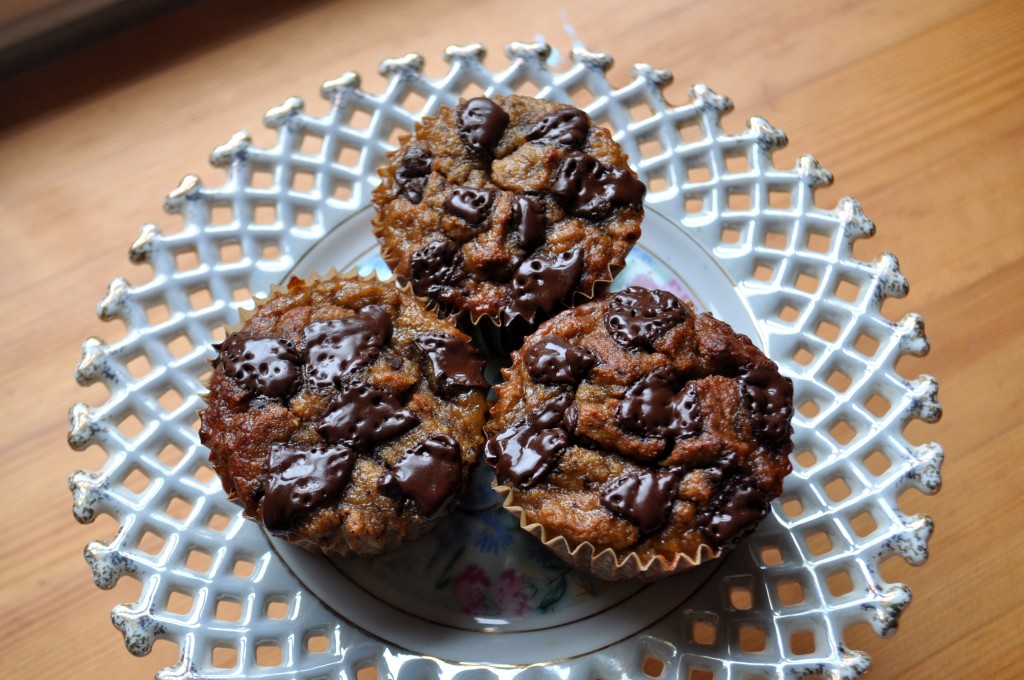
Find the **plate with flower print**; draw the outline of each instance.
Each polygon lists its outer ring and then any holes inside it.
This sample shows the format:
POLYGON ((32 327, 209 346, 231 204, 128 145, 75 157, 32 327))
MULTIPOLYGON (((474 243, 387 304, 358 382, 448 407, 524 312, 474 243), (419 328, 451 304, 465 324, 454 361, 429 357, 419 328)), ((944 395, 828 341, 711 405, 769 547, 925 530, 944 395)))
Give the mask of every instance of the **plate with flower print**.
POLYGON ((842 645, 842 629, 864 621, 883 637, 892 634, 911 596, 905 585, 885 582, 877 565, 894 554, 918 565, 926 559, 931 519, 901 512, 896 497, 908 487, 937 492, 943 450, 937 444, 910 445, 901 434, 911 418, 932 422, 941 415, 934 378, 903 378, 893 368, 900 355, 927 352, 922 320, 914 313, 893 322, 880 314, 883 299, 908 293, 894 255, 863 263, 852 256, 851 242, 871 235, 875 227, 851 198, 830 209, 815 205, 814 190, 833 179, 810 155, 789 170, 774 167, 771 153, 786 143, 785 134, 755 116, 739 134, 726 134, 720 124, 733 102, 698 84, 684 105, 669 104, 662 93, 672 74, 640 63, 621 88, 607 81, 611 56, 576 47, 566 60, 544 43, 511 43, 506 66, 496 71, 483 66, 480 44, 446 48, 449 72, 436 79, 425 76, 418 54, 383 61, 384 91, 369 94, 353 72, 323 83, 324 111, 311 113, 298 97, 268 111, 264 122, 278 133, 273 147, 259 148, 241 131, 211 153, 211 162, 227 171, 223 185, 209 186, 191 175, 169 194, 164 206, 175 226, 144 225, 130 250, 131 261, 149 264, 155 275, 141 285, 115 278, 98 308, 101 319, 123 319, 127 332, 117 340, 86 339, 75 377, 84 385, 103 381, 111 392, 106 404, 71 408, 69 442, 76 450, 99 444, 109 455, 101 469, 71 474, 74 515, 84 523, 105 512, 119 521, 114 539, 89 543, 85 554, 97 586, 108 588, 127 575, 143 583, 139 600, 114 607, 111 618, 132 654, 146 654, 158 638, 174 641, 181 659, 156 677, 553 679, 558 678, 854 678, 866 671, 871 659, 842 645), (483 469, 466 501, 429 536, 389 556, 347 561, 305 552, 270 537, 225 498, 196 434, 196 417, 215 344, 243 306, 292 274, 335 266, 388 275, 369 230, 369 194, 378 182, 375 170, 416 121, 468 96, 524 92, 582 107, 622 145, 648 188, 644 234, 614 286, 649 285, 671 289, 752 337, 795 383, 794 471, 762 526, 726 558, 655 584, 604 583, 568 569, 524 535, 499 508, 483 469))

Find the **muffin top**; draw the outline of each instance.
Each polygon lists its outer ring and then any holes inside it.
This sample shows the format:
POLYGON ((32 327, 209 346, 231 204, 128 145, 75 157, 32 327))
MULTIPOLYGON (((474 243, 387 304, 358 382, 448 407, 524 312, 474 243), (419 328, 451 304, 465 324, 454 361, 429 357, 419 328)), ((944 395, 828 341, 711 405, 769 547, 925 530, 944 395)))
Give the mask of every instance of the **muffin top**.
POLYGON ((482 373, 483 364, 464 335, 449 322, 439 319, 411 294, 380 280, 336 277, 305 282, 295 278, 259 306, 242 328, 219 345, 199 433, 228 496, 277 535, 341 552, 372 553, 395 546, 402 539, 419 533, 429 520, 447 510, 463 490, 478 459, 489 386, 482 373))
POLYGON ((708 313, 698 314, 669 292, 632 287, 562 313, 541 325, 514 355, 488 425, 487 459, 496 471, 499 484, 512 488, 513 505, 523 509, 528 522, 544 525, 548 537, 563 536, 572 546, 585 542, 623 554, 636 553, 643 564, 658 556, 671 561, 681 555, 696 556, 702 544, 720 552, 748 533, 767 512, 769 502, 781 493, 783 477, 790 472, 792 384, 751 341, 708 313))
POLYGON ((475 98, 423 120, 379 172, 382 180, 372 199, 378 211, 373 224, 383 255, 395 274, 443 315, 456 315, 475 323, 484 316, 500 325, 530 328, 572 302, 577 293, 589 298, 624 265, 626 255, 640 235, 645 187, 627 166, 627 158, 607 130, 593 124, 588 115, 574 107, 521 96, 475 98))

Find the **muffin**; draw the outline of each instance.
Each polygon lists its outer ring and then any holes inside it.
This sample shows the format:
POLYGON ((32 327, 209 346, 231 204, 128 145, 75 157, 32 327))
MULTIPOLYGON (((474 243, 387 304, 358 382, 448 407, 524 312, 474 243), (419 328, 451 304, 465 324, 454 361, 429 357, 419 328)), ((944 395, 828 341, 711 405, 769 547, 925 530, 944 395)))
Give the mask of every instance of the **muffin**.
POLYGON ((675 573, 722 554, 757 525, 781 490, 784 476, 790 472, 792 384, 751 341, 708 313, 697 314, 670 292, 633 287, 563 312, 541 325, 514 355, 487 425, 486 461, 496 470, 496 488, 505 498, 505 507, 520 518, 520 523, 566 561, 605 579, 652 579, 675 573))
POLYGON ((293 543, 343 554, 376 555, 420 535, 452 506, 468 484, 482 447, 488 384, 482 373, 483 364, 462 332, 438 317, 410 292, 374 278, 332 275, 305 281, 295 278, 269 295, 218 348, 201 421, 200 438, 229 498, 243 507, 245 515, 293 543))
POLYGON ((395 274, 443 316, 452 316, 492 355, 514 349, 524 336, 552 314, 601 292, 624 265, 627 254, 640 235, 645 187, 628 167, 626 156, 607 130, 593 124, 586 113, 571 106, 520 96, 476 97, 423 120, 380 170, 381 184, 374 192, 374 231, 381 244, 382 255, 395 274))

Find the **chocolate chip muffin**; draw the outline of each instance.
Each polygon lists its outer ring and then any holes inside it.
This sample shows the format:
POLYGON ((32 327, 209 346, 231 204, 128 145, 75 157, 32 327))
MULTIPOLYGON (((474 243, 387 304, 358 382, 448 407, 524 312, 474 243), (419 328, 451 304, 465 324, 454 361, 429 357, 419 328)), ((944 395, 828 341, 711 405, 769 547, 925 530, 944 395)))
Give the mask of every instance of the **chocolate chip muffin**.
POLYGON ((640 235, 645 187, 628 167, 627 158, 607 130, 594 125, 587 114, 571 106, 518 96, 477 97, 422 121, 379 172, 382 180, 372 199, 378 211, 373 224, 385 260, 399 278, 443 316, 453 316, 493 355, 516 348, 524 335, 553 313, 600 293, 624 265, 627 254, 640 235))
POLYGON ((751 341, 708 313, 698 314, 669 292, 633 287, 563 312, 541 325, 514 355, 492 411, 485 456, 496 472, 496 489, 506 497, 505 507, 520 517, 522 525, 570 563, 608 579, 656 578, 677 572, 724 553, 766 516, 770 501, 781 493, 783 477, 790 472, 792 384, 751 341))
POLYGON ((378 279, 335 275, 303 281, 295 277, 274 292, 218 347, 205 408, 201 414, 200 437, 229 497, 270 531, 297 544, 345 554, 373 555, 396 547, 404 540, 415 538, 456 503, 478 461, 489 386, 482 373, 483 364, 464 335, 450 321, 438 319, 416 296, 378 279))

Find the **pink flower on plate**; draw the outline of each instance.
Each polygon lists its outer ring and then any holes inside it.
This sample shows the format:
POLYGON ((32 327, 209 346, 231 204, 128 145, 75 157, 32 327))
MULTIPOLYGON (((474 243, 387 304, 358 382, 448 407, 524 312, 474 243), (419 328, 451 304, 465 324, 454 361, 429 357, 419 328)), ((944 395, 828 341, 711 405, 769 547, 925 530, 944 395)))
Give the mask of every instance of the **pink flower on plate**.
POLYGON ((523 579, 515 569, 509 569, 498 576, 492 590, 493 597, 500 611, 504 615, 522 616, 530 612, 529 597, 525 591, 523 579))
POLYGON ((462 612, 471 615, 479 615, 485 613, 487 609, 487 591, 491 584, 485 573, 476 565, 470 563, 454 581, 453 585, 455 597, 462 612))

